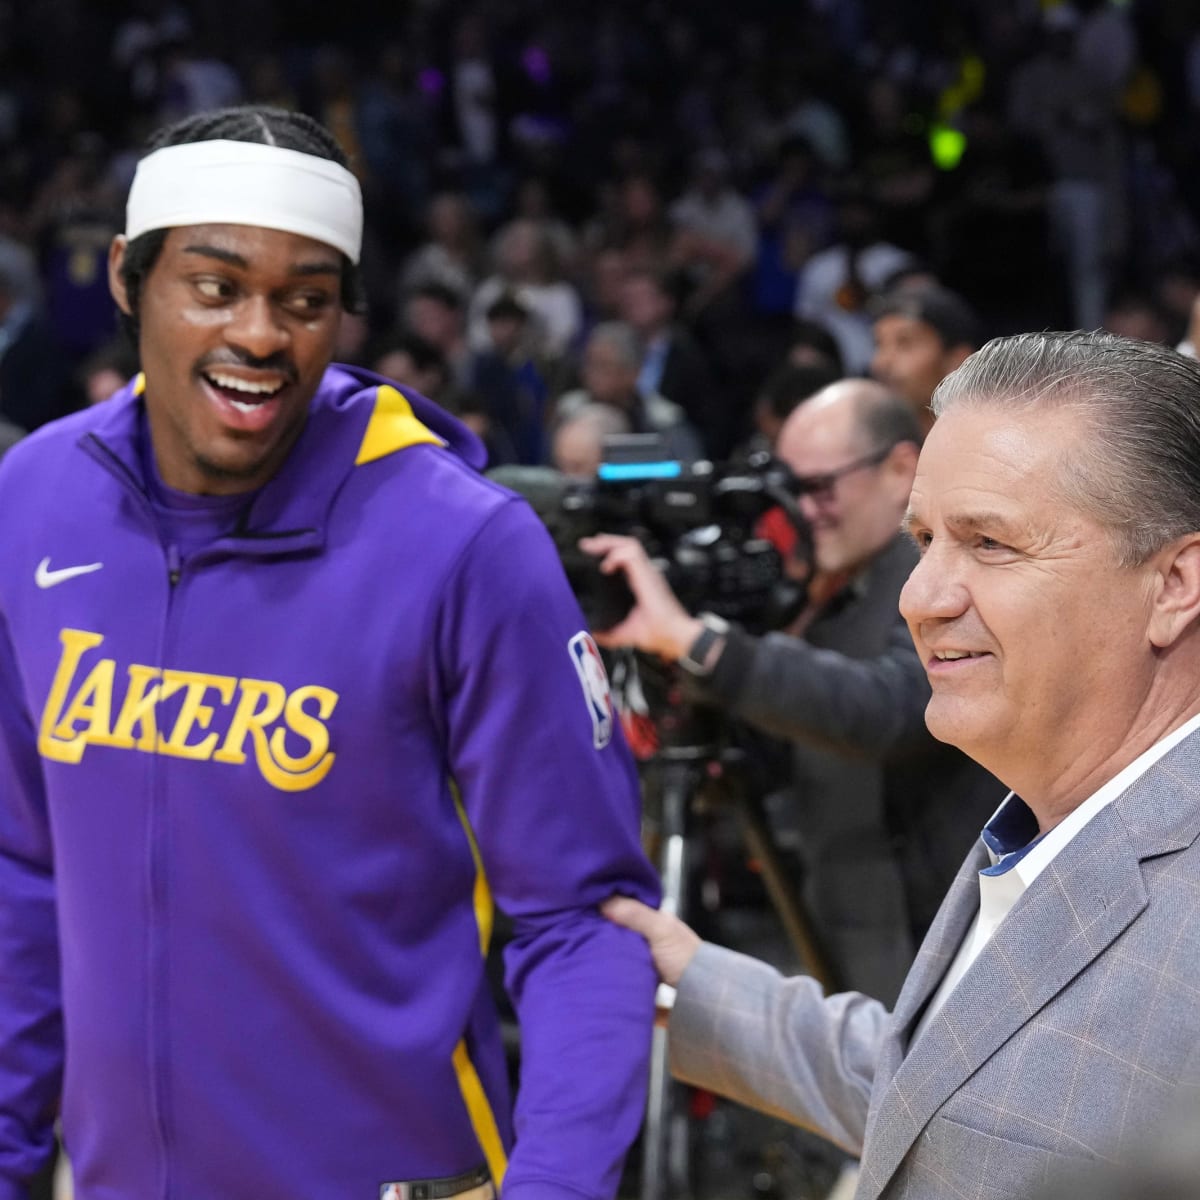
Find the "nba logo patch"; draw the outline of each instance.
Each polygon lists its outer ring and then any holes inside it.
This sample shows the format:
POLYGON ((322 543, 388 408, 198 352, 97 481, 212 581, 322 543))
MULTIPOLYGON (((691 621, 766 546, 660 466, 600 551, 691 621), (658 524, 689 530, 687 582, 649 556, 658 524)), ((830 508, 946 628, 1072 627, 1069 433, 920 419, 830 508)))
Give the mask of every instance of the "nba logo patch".
POLYGON ((581 684, 592 722, 594 747, 599 750, 605 747, 611 739, 613 731, 614 713, 606 671, 599 650, 591 636, 586 632, 580 632, 570 639, 568 647, 581 684))

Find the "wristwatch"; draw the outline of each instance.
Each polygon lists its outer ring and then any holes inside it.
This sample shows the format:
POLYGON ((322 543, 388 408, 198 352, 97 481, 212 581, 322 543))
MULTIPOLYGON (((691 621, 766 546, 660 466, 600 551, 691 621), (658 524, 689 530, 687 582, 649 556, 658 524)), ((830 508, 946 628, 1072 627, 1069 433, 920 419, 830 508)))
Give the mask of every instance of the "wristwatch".
POLYGON ((719 658, 730 626, 726 620, 712 613, 702 613, 699 617, 703 628, 687 651, 677 659, 677 663, 685 670, 696 677, 705 677, 711 674, 719 658))

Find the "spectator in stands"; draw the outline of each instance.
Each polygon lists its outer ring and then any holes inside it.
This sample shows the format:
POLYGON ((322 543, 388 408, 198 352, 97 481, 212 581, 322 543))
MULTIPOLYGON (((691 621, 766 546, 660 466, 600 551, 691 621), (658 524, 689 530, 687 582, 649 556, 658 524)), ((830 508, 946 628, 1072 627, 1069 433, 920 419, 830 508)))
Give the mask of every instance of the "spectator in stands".
POLYGON ((872 305, 875 350, 871 363, 872 375, 905 399, 913 409, 925 433, 932 426, 933 416, 929 406, 934 390, 944 377, 960 365, 981 344, 976 316, 962 298, 944 288, 921 287, 894 290, 881 296, 872 305))
POLYGON ((554 430, 552 441, 552 463, 562 473, 572 478, 583 480, 594 479, 603 458, 605 440, 610 437, 631 432, 630 422, 626 414, 610 405, 598 403, 586 403, 562 420, 554 430))
POLYGON ((160 75, 158 120, 166 122, 238 103, 242 99, 243 87, 237 72, 228 64, 206 50, 192 32, 180 30, 160 43, 158 54, 160 75))
POLYGON ((1171 342, 1171 331, 1167 319, 1151 297, 1141 291, 1129 290, 1117 295, 1106 310, 1102 326, 1105 331, 1121 336, 1166 344, 1171 342))
POLYGON ((781 141, 776 154, 775 170, 756 193, 756 209, 759 237, 754 284, 754 307, 761 313, 790 313, 794 304, 800 271, 811 256, 829 243, 834 231, 834 205, 818 176, 816 157, 807 138, 794 134, 781 141))
POLYGON ((622 306, 624 284, 630 270, 630 261, 625 251, 616 246, 603 246, 586 257, 581 284, 585 309, 585 327, 589 329, 600 322, 624 319, 622 306))
POLYGON ((620 316, 636 332, 642 347, 642 358, 637 383, 642 395, 659 394, 683 409, 689 421, 700 434, 707 452, 714 457, 725 447, 727 422, 722 419, 713 366, 697 340, 678 319, 677 279, 664 271, 636 268, 624 275, 620 298, 620 316))
POLYGON ((1124 156, 1123 137, 1110 82, 1094 72, 1078 56, 1076 42, 1080 16, 1070 4, 1060 4, 1044 10, 1044 35, 1036 52, 1015 72, 1010 88, 1008 117, 1013 127, 1036 138, 1050 167, 1049 211, 1053 244, 1066 268, 1073 324, 1080 329, 1097 329, 1101 323, 1117 260, 1127 235, 1123 186, 1124 156))
POLYGON ((470 348, 467 340, 463 298, 458 292, 442 283, 430 282, 419 286, 404 301, 401 324, 438 349, 449 367, 451 380, 459 387, 468 387, 470 376, 470 348))
POLYGON ((448 362, 439 348, 432 342, 409 330, 401 330, 383 338, 368 356, 368 364, 371 370, 419 393, 429 399, 446 406, 451 382, 448 362))
POLYGON ((24 430, 31 431, 71 410, 75 400, 69 373, 69 362, 60 343, 43 315, 36 292, 36 281, 30 279, 25 269, 25 259, 10 246, 7 253, 0 254, 0 416, 24 430))
POLYGON ((39 249, 39 260, 45 284, 43 291, 44 311, 56 344, 75 362, 111 338, 115 326, 111 298, 107 292, 107 247, 119 226, 119 195, 108 168, 109 149, 101 136, 84 132, 73 137, 65 153, 38 190, 30 209, 30 224, 39 249))
POLYGON ((514 190, 513 201, 514 217, 532 221, 540 227, 552 246, 555 259, 565 277, 574 277, 577 271, 580 248, 578 234, 563 216, 552 183, 542 174, 532 173, 519 180, 514 190))
POLYGON ((873 294, 883 289, 897 271, 913 263, 912 255, 880 237, 876 211, 862 190, 861 182, 848 181, 838 203, 838 234, 835 243, 812 257, 802 271, 794 309, 796 317, 819 322, 835 336, 847 374, 865 374, 870 364, 873 347, 868 304, 873 294))
POLYGON ((401 38, 388 38, 374 50, 371 61, 363 65, 354 114, 365 172, 366 202, 381 214, 375 222, 382 242, 408 245, 428 211, 433 178, 432 159, 437 139, 431 106, 415 80, 414 48, 401 38))
POLYGON ((427 240, 407 257, 401 269, 400 280, 401 298, 427 283, 436 283, 451 289, 467 301, 478 282, 482 264, 482 252, 477 223, 467 197, 459 192, 443 191, 434 196, 430 202, 427 214, 427 240))
POLYGON ((582 328, 583 310, 578 290, 564 277, 551 236, 536 222, 523 219, 507 223, 497 236, 495 247, 495 272, 479 286, 470 302, 469 323, 471 343, 477 349, 487 345, 486 314, 492 303, 505 291, 515 291, 533 315, 538 352, 552 359, 561 359, 572 347, 582 328))
POLYGON ((125 338, 121 337, 103 346, 83 361, 77 373, 77 380, 85 401, 89 405, 102 402, 126 385, 138 370, 137 357, 125 338))
POLYGON ((649 173, 633 172, 624 177, 615 186, 612 211, 589 229, 589 239, 599 246, 611 245, 620 248, 630 265, 651 269, 660 267, 666 262, 670 248, 672 229, 660 187, 649 173))
POLYGON ((511 457, 506 460, 528 465, 544 463, 546 456, 546 426, 550 392, 544 368, 532 351, 532 334, 529 310, 516 293, 504 291, 487 309, 488 348, 474 353, 471 360, 470 387, 493 426, 503 430, 511 457))
POLYGON ((694 159, 691 186, 670 206, 670 218, 674 230, 669 255, 670 264, 686 271, 694 285, 686 302, 687 312, 693 319, 717 302, 731 300, 733 290, 752 265, 757 247, 757 226, 753 208, 731 183, 729 158, 720 148, 710 147, 699 152, 694 159))
POLYGON ((619 322, 606 322, 597 326, 588 337, 582 357, 582 388, 564 393, 558 400, 555 414, 557 422, 569 419, 588 403, 606 404, 626 414, 634 433, 662 433, 669 454, 683 461, 694 461, 704 456, 698 434, 687 421, 683 409, 655 392, 643 393, 638 384, 642 361, 642 351, 637 336, 629 325, 619 322))
POLYGON ((821 363, 799 366, 787 361, 776 369, 768 378, 758 396, 755 406, 756 435, 746 450, 763 449, 774 451, 784 424, 798 405, 837 380, 840 374, 827 364, 821 363))
POLYGON ((846 373, 838 341, 828 329, 819 322, 800 318, 794 321, 789 331, 788 344, 785 356, 787 361, 794 366, 811 366, 820 365, 829 366, 839 378, 846 373))

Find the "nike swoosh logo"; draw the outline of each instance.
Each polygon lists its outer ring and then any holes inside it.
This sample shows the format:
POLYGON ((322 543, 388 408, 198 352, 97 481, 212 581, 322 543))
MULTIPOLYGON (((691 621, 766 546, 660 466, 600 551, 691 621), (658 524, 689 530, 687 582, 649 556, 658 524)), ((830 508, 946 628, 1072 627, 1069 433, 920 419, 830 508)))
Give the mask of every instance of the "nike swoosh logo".
POLYGON ((102 568, 103 563, 99 562, 62 568, 55 570, 50 570, 50 560, 47 556, 38 565, 35 572, 35 582, 39 588, 46 589, 76 577, 92 573, 102 568))

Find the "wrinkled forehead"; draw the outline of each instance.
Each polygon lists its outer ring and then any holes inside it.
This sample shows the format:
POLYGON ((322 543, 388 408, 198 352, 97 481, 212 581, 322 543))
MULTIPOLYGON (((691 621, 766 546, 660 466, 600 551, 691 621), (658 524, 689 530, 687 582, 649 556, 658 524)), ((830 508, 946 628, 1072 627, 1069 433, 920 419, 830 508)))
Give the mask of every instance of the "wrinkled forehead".
POLYGON ((1071 410, 965 406, 950 409, 936 420, 920 452, 912 493, 912 509, 930 516, 966 505, 1012 510, 1034 507, 1065 511, 1077 507, 1070 502, 1069 469, 1072 455, 1086 435, 1086 423, 1071 410))

